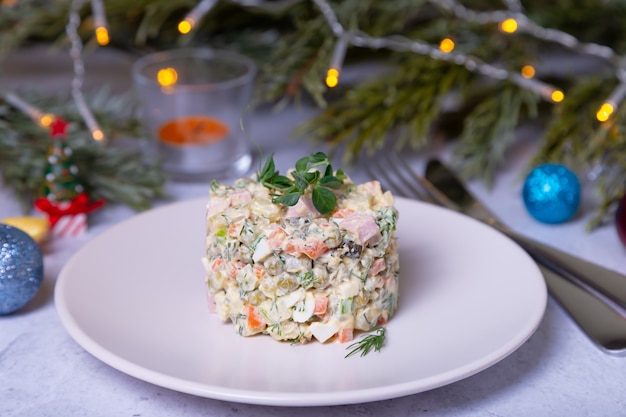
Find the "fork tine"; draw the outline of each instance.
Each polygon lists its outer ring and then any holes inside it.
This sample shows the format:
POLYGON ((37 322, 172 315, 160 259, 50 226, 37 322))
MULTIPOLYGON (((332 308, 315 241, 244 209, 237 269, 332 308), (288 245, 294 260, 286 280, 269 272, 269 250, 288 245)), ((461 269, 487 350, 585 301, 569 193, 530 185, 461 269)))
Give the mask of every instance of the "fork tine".
POLYGON ((417 173, 406 161, 402 156, 396 153, 389 153, 382 152, 380 155, 368 161, 364 166, 370 177, 380 180, 383 186, 399 196, 418 199, 423 201, 453 209, 458 211, 458 206, 441 193, 432 183, 417 173))
POLYGON ((424 193, 428 195, 428 201, 432 203, 446 207, 457 211, 460 209, 458 205, 453 202, 427 179, 419 174, 398 154, 395 159, 397 164, 401 166, 402 170, 414 181, 422 187, 424 193))
POLYGON ((424 189, 420 181, 415 181, 415 177, 416 175, 411 167, 396 153, 392 153, 389 155, 385 155, 386 166, 394 175, 399 182, 401 182, 406 189, 411 190, 409 195, 423 201, 433 203, 433 201, 428 190, 424 189))
POLYGON ((395 194, 406 197, 404 190, 398 189, 396 185, 389 177, 386 171, 382 169, 380 165, 379 158, 376 157, 372 158, 368 158, 363 165, 365 170, 370 178, 373 180, 378 180, 381 184, 382 188, 390 191, 395 194))
POLYGON ((371 178, 381 181, 383 187, 391 191, 396 195, 428 201, 428 197, 418 189, 402 175, 401 170, 396 167, 387 154, 382 153, 376 157, 371 159, 365 164, 365 168, 371 178))

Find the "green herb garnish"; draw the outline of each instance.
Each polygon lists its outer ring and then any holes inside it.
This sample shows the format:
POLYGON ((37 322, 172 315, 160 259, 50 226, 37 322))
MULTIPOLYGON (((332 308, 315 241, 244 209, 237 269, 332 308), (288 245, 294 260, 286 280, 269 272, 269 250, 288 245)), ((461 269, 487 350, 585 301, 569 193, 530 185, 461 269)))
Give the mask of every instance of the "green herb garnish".
POLYGON ((360 352, 360 356, 365 356, 373 349, 378 352, 382 347, 384 342, 385 336, 385 327, 377 327, 372 330, 373 334, 369 334, 362 339, 348 346, 346 349, 351 349, 349 353, 344 357, 346 358, 360 352))
POLYGON ((264 167, 258 174, 259 181, 268 189, 281 192, 280 194, 273 194, 273 203, 289 206, 294 206, 305 193, 311 192, 313 205, 322 214, 330 214, 336 206, 336 197, 332 190, 340 189, 346 177, 345 173, 340 169, 334 172, 331 164, 326 154, 322 152, 318 152, 297 160, 295 170, 291 172, 291 178, 280 174, 276 169, 272 154, 266 161, 264 167), (325 166, 323 174, 318 168, 325 166))

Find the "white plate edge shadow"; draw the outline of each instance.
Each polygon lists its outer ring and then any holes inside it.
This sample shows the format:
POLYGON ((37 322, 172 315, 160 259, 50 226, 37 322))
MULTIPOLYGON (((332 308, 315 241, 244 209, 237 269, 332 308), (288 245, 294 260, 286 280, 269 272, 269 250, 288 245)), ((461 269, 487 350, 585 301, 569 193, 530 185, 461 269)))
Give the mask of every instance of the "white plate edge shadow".
MULTIPOLYGON (((173 390, 199 396, 221 400, 253 404, 283 406, 320 406, 349 404, 375 401, 405 396, 437 388, 466 378, 494 365, 515 351, 527 341, 541 323, 547 302, 547 290, 538 269, 536 279, 541 280, 543 290, 537 293, 536 305, 524 328, 519 329, 517 336, 504 344, 497 350, 475 361, 441 374, 422 379, 419 384, 411 381, 385 387, 365 388, 352 391, 313 393, 293 393, 288 394, 273 392, 248 390, 244 391, 221 386, 201 384, 161 373, 134 363, 108 350, 93 340, 86 331, 79 326, 68 306, 66 286, 71 283, 68 273, 85 248, 81 248, 64 267, 59 275, 55 289, 55 303, 60 320, 72 338, 85 350, 104 363, 126 374, 147 382, 173 390)), ((153 209, 123 221, 103 232, 101 236, 123 227, 128 223, 135 221, 138 216, 150 215, 157 211, 173 211, 182 206, 189 205, 193 206, 207 203, 205 199, 194 199, 179 202, 153 209)), ((430 206, 429 209, 446 211, 446 215, 463 217, 465 221, 479 223, 475 220, 449 210, 430 206)), ((398 205, 425 205, 421 203, 396 197, 398 205)), ((489 233, 500 234, 487 226, 480 224, 489 233)), ((520 256, 527 256, 520 247, 520 256)), ((504 240, 510 241, 506 236, 501 235, 504 240)), ((529 256, 528 261, 534 264, 529 256)), ((88 242, 85 247, 92 243, 88 242)))

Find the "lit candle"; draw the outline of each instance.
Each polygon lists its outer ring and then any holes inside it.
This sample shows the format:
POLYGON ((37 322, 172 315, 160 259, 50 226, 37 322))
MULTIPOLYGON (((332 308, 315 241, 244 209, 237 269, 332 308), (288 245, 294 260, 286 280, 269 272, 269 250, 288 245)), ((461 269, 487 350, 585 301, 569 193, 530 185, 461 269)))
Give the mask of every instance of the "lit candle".
POLYGON ((227 137, 229 133, 229 127, 223 122, 218 119, 206 116, 187 116, 174 119, 162 125, 159 131, 159 139, 167 144, 179 146, 194 145, 206 145, 221 141, 227 137))

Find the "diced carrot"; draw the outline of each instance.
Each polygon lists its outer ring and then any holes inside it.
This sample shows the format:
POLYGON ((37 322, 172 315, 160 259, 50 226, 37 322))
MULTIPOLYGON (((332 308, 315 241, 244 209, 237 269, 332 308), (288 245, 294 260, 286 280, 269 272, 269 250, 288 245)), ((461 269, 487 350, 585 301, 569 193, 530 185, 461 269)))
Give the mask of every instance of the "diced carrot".
POLYGON ((330 309, 329 311, 328 308, 325 312, 318 315, 316 316, 323 322, 327 322, 331 315, 330 309))
POLYGON ((301 239, 289 239, 284 242, 283 250, 288 254, 296 257, 301 255, 302 254, 302 250, 303 242, 301 239))
POLYGON ((258 263, 253 269, 257 280, 260 280, 264 278, 266 274, 266 269, 262 267, 258 266, 258 263))
POLYGON ((338 331, 337 336, 337 340, 341 343, 349 342, 349 341, 353 340, 353 328, 343 328, 338 331))
POLYGON ((287 233, 281 228, 277 228, 270 232, 268 236, 268 247, 272 250, 276 249, 281 246, 283 242, 286 238, 287 237, 287 233))
POLYGON ((214 272, 217 272, 224 261, 222 258, 216 258, 213 262, 211 266, 211 270, 214 272))
POLYGON ((241 232, 243 225, 243 220, 237 222, 235 222, 230 225, 228 229, 228 236, 233 238, 237 238, 241 232))
MULTIPOLYGON (((226 261, 222 258, 218 258, 213 261, 211 267, 212 271, 216 273, 221 270, 228 276, 232 278, 236 276, 238 268, 237 264, 230 262, 226 261)), ((242 266, 246 264, 241 263, 242 266)))
POLYGON ((236 264, 237 263, 225 261, 227 262, 224 265, 224 267, 225 271, 229 277, 234 278, 236 277, 238 269, 236 264))
POLYGON ((311 240, 305 241, 302 250, 308 257, 314 260, 318 258, 322 255, 327 251, 328 251, 328 247, 324 243, 323 241, 315 239, 317 240, 311 240))
POLYGON ((383 325, 387 323, 388 321, 388 312, 385 310, 379 318, 377 322, 377 325, 383 325))
POLYGON ((263 330, 266 326, 266 322, 255 306, 251 304, 246 304, 245 308, 246 314, 247 326, 250 330, 257 331, 263 330))
POLYGON ((316 294, 314 297, 315 302, 314 309, 314 314, 318 316, 322 316, 326 313, 328 304, 328 297, 320 294, 316 294))

